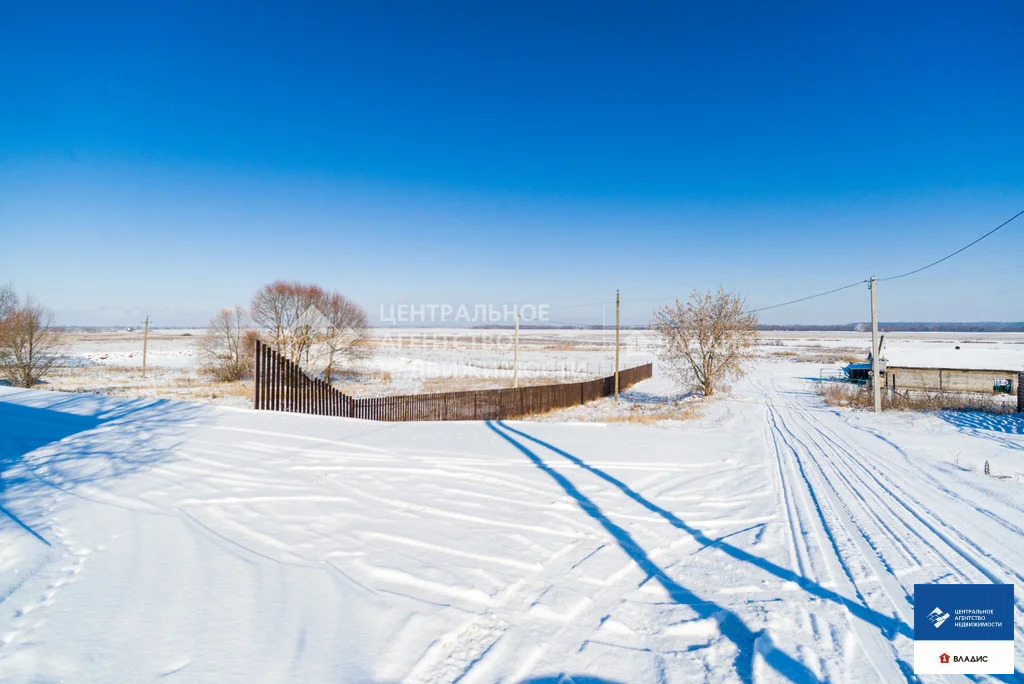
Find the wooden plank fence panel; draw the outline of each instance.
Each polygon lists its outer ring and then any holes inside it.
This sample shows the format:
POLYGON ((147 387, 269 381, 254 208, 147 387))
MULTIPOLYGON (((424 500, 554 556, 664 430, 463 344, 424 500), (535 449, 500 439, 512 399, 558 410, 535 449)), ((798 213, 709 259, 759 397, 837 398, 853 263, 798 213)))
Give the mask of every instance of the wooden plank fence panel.
MULTIPOLYGON (((471 420, 516 418, 589 402, 614 393, 614 376, 574 383, 474 391, 448 392, 418 395, 353 398, 335 388, 326 380, 310 376, 296 363, 286 358, 275 348, 261 341, 256 341, 253 406, 259 409, 386 421, 449 420, 471 420)), ((620 371, 620 391, 653 376, 652 363, 620 371)), ((1018 391, 1024 400, 1023 383, 1018 382, 1018 391)))

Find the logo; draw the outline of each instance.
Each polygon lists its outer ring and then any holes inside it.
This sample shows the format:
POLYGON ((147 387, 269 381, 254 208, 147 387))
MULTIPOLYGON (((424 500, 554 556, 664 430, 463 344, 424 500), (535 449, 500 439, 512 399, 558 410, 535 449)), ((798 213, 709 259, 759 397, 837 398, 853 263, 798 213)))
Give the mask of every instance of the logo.
POLYGON ((914 595, 914 670, 916 674, 1013 674, 1015 670, 1014 659, 1014 586, 1010 584, 916 584, 914 595))
POLYGON ((985 664, 989 662, 989 656, 984 654, 964 655, 956 655, 950 656, 949 654, 944 652, 939 657, 940 664, 958 664, 963 663, 970 664, 974 664, 978 663, 985 664))
POLYGON ((928 615, 928 619, 932 623, 933 627, 937 629, 950 618, 949 613, 944 612, 940 607, 936 606, 928 615))

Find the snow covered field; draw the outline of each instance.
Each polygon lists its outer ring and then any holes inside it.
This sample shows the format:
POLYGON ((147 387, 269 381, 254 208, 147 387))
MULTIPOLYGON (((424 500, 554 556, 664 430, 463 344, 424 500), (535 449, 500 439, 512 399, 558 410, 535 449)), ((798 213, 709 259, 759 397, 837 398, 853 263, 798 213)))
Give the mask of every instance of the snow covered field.
MULTIPOLYGON (((252 398, 251 382, 217 383, 200 373, 196 344, 202 329, 160 330, 150 331, 147 378, 142 379, 142 332, 76 332, 71 336, 70 366, 48 379, 50 389, 95 392, 112 396, 180 399, 240 407, 250 406, 252 398)), ((512 377, 513 350, 511 330, 399 328, 371 330, 372 355, 349 370, 339 386, 353 396, 374 396, 510 386, 512 377)), ((614 330, 522 330, 520 346, 520 381, 526 384, 572 382, 613 373, 614 330)), ((1024 369, 1024 335, 989 333, 887 333, 884 352, 892 365, 1006 369, 1024 369)), ((810 333, 774 332, 762 334, 762 352, 765 357, 815 363, 812 375, 837 374, 842 363, 865 360, 870 344, 868 334, 839 332, 810 333)), ((658 343, 651 331, 625 330, 622 334, 621 367, 635 366, 654 360, 658 343)))
MULTIPOLYGON (((113 396, 167 398, 244 407, 252 404, 251 382, 219 383, 200 373, 200 359, 196 348, 202 329, 162 330, 151 330, 147 358, 147 378, 142 378, 142 332, 76 332, 71 335, 68 367, 46 379, 51 390, 96 392, 113 396)), ((511 386, 513 374, 513 339, 511 330, 433 329, 377 329, 369 332, 370 357, 348 368, 337 386, 353 396, 375 396, 511 386)), ((518 377, 523 384, 545 384, 576 381, 612 374, 614 331, 524 330, 521 336, 518 377)), ((622 335, 621 368, 651 362, 653 338, 648 332, 627 331, 622 335)))
MULTIPOLYGON (((827 408, 805 378, 816 377, 821 363, 775 355, 788 347, 768 348, 756 371, 692 420, 646 425, 569 422, 382 423, 265 413, 192 403, 0 388, 0 679, 7 681, 415 681, 587 681, 901 681, 912 678, 912 585, 922 582, 1008 582, 1016 585, 1017 670, 1024 667, 1024 419, 974 413, 877 415, 827 408)), ((634 387, 625 403, 677 396, 679 389, 659 375, 634 387)), ((866 348, 861 337, 837 346, 866 348)))

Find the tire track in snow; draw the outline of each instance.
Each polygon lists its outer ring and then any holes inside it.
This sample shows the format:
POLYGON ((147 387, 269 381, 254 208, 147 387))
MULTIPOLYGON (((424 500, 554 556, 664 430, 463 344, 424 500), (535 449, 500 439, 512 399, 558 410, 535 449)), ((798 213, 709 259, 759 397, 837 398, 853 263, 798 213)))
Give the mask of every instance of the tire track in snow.
MULTIPOLYGON (((764 394, 767 406, 766 417, 772 439, 771 445, 764 445, 778 459, 783 491, 789 500, 803 503, 794 505, 800 528, 814 536, 823 562, 838 592, 869 609, 864 592, 858 587, 856 574, 844 559, 835 531, 829 523, 820 497, 809 477, 800 454, 801 449, 808 458, 812 453, 787 429, 773 401, 774 393, 770 387, 764 394)), ((882 681, 896 681, 904 677, 903 669, 893 646, 877 625, 870 625, 846 611, 847 619, 861 650, 882 681)), ((798 547, 807 543, 805 534, 794 540, 798 547)), ((813 556, 806 546, 803 551, 808 557, 813 556)), ((834 502, 828 502, 830 507, 834 509, 834 502)), ((850 529, 843 529, 849 537, 850 529)))
MULTIPOLYGON (((1008 577, 1021 581, 1021 575, 997 558, 986 552, 975 542, 947 523, 876 465, 869 466, 859 451, 852 447, 834 430, 828 428, 799 407, 791 405, 794 422, 803 422, 815 435, 811 438, 825 447, 822 451, 823 461, 828 463, 836 477, 847 482, 849 490, 844 500, 864 499, 859 492, 869 492, 880 507, 902 523, 921 544, 921 548, 940 565, 965 582, 978 581, 977 572, 992 583, 1005 583, 1008 577), (1001 577, 988 567, 986 561, 994 563, 1007 576, 1001 577), (958 558, 965 562, 973 572, 966 572, 953 561, 958 558), (847 475, 854 477, 860 486, 850 483, 847 475), (970 548, 978 549, 981 558, 970 552, 970 548), (947 548, 951 553, 940 553, 939 548, 947 548)), ((1022 599, 1015 595, 1016 614, 1015 631, 1024 636, 1022 599)), ((906 544, 905 538, 892 535, 889 529, 891 546, 898 549, 906 544)), ((903 588, 912 607, 912 589, 908 591, 903 588)), ((873 545, 880 556, 882 551, 873 545)), ((866 510, 873 510, 865 503, 866 510)), ((914 481, 925 482, 918 477, 914 481)))
MULTIPOLYGON (((934 552, 935 540, 943 545, 969 564, 972 568, 993 583, 1006 583, 1006 577, 1000 577, 990 568, 986 567, 986 561, 990 561, 1008 576, 1024 582, 1023 576, 987 552, 961 532, 944 521, 935 512, 925 505, 920 500, 875 466, 870 467, 863 462, 857 450, 841 444, 842 438, 836 433, 809 418, 804 419, 813 424, 820 438, 841 451, 845 461, 857 467, 863 474, 862 481, 868 491, 885 492, 886 498, 878 494, 879 501, 895 514, 898 507, 904 510, 935 538, 930 543, 918 531, 918 536, 931 548, 936 558, 963 577, 962 571, 949 561, 949 555, 934 552), (981 557, 970 552, 967 547, 977 550, 981 557)), ((905 521, 907 527, 912 525, 905 521)))
MULTIPOLYGON (((806 465, 800 458, 800 469, 810 488, 821 493, 823 498, 827 500, 830 511, 844 531, 848 539, 858 551, 857 559, 863 561, 871 575, 877 579, 897 615, 897 619, 909 627, 913 619, 909 607, 909 594, 898 579, 890 562, 884 558, 861 525, 854 521, 855 515, 850 505, 858 500, 858 495, 854 487, 841 491, 835 484, 846 479, 830 459, 822 444, 814 439, 790 413, 791 420, 783 424, 795 443, 799 443, 807 455, 806 465), (796 435, 798 429, 804 437, 796 435), (829 473, 824 472, 827 466, 829 473)), ((873 514, 864 509, 865 517, 873 519, 873 514)), ((882 529, 888 529, 887 525, 881 523, 882 529)))

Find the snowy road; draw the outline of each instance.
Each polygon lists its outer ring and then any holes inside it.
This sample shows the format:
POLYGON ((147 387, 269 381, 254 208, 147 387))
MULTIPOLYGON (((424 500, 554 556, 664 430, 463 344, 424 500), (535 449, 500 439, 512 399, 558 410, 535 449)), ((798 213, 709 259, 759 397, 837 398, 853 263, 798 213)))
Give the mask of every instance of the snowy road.
MULTIPOLYGON (((208 406, 0 389, 0 679, 14 681, 338 681, 557 681, 562 673, 619 681, 901 681, 912 677, 912 585, 922 582, 1013 582, 1017 587, 1018 670, 1024 662, 1021 605, 1024 559, 1023 435, 1017 417, 882 415, 832 411, 810 391, 807 368, 767 364, 699 419, 668 428, 625 425, 531 423, 388 424, 231 410, 208 406), (980 473, 986 459, 1001 478, 980 473)), ((636 391, 661 392, 658 377, 636 391)))

